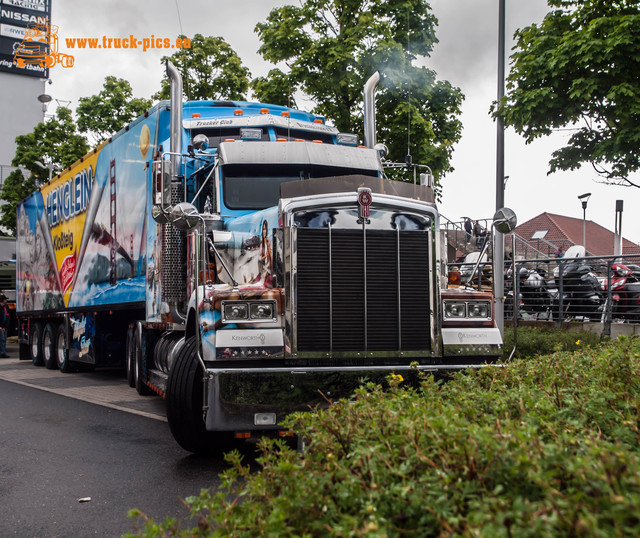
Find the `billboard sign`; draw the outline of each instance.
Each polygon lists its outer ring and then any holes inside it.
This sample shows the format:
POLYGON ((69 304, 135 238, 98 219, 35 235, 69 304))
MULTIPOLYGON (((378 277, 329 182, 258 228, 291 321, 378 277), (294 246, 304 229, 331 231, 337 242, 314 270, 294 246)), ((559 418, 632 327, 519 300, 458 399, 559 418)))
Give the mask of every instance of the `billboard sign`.
POLYGON ((52 40, 57 38, 50 29, 51 0, 0 0, 0 71, 42 78, 48 78, 48 66, 46 60, 49 54, 52 40))

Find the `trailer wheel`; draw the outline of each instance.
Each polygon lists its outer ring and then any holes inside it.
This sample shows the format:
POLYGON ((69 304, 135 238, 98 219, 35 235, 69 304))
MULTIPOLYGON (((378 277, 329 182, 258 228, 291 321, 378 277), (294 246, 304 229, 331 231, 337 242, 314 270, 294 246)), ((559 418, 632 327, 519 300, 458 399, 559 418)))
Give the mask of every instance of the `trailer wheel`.
POLYGON ((128 384, 132 388, 136 386, 135 379, 135 367, 133 363, 135 355, 134 342, 134 329, 130 327, 127 331, 126 350, 126 373, 128 384))
POLYGON ((71 361, 69 359, 69 351, 66 347, 66 337, 64 325, 60 325, 57 330, 55 340, 55 344, 56 360, 58 368, 62 373, 67 373, 72 371, 71 361))
POLYGON ((166 396, 167 408, 167 417, 170 429, 175 439, 181 447, 190 452, 199 453, 213 447, 213 434, 206 431, 202 413, 203 399, 203 374, 201 366, 196 356, 196 344, 195 335, 185 340, 184 344, 177 352, 168 377, 166 396))
POLYGON ((29 335, 29 347, 31 362, 36 366, 44 366, 42 348, 42 323, 36 322, 31 325, 29 335))
POLYGON ((147 386, 142 378, 142 361, 141 336, 139 333, 140 329, 136 328, 133 334, 134 340, 134 356, 133 360, 135 369, 134 370, 134 384, 137 392, 141 395, 148 395, 152 394, 151 389, 147 386))
POLYGON ((42 351, 43 361, 46 368, 51 370, 57 368, 56 349, 56 341, 55 337, 56 333, 56 329, 54 325, 50 323, 47 323, 44 328, 42 335, 42 351))

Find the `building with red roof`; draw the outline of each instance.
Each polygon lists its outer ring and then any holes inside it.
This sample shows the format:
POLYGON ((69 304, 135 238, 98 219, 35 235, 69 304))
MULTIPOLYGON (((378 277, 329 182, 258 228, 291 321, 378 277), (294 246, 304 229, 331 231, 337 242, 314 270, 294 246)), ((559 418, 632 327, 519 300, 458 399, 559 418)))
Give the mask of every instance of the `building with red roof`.
MULTIPOLYGON (((559 249, 564 252, 573 245, 583 245, 583 219, 553 214, 545 212, 521 224, 515 228, 514 232, 519 240, 517 248, 518 254, 522 250, 531 249, 532 253, 553 257, 559 249)), ((586 220, 586 245, 584 245, 588 255, 597 256, 609 256, 614 255, 615 233, 592 221, 586 220)), ((622 254, 640 254, 640 245, 623 238, 622 245, 622 254)))

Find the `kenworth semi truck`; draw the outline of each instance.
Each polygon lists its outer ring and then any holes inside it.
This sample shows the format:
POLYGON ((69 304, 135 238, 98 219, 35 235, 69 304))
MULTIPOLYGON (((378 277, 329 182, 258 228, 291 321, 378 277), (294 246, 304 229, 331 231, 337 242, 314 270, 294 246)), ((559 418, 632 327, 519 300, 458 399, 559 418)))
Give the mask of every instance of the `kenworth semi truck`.
POLYGON ((501 358, 502 340, 495 322, 492 295, 467 289, 447 289, 436 204, 428 179, 416 184, 387 180, 383 166, 384 146, 375 144, 374 92, 380 75, 373 75, 365 89, 365 145, 359 145, 357 136, 340 133, 317 116, 290 108, 244 102, 208 101, 183 103, 181 76, 168 62, 171 95, 26 198, 18 207, 17 290, 21 357, 62 372, 108 365, 126 366, 128 382, 141 394, 154 392, 166 399, 168 424, 177 442, 188 451, 198 452, 229 437, 239 438, 282 431, 282 419, 291 412, 350 395, 362 379, 374 380, 397 372, 449 370, 481 365, 501 358))

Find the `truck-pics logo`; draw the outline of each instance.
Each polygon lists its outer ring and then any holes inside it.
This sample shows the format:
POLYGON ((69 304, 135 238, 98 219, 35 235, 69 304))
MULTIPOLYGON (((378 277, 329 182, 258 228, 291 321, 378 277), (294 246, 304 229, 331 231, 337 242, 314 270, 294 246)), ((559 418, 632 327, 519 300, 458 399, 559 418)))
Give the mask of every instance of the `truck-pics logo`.
POLYGON ((74 66, 74 57, 63 53, 59 53, 58 26, 54 26, 44 23, 32 23, 27 26, 23 40, 19 45, 14 55, 14 64, 18 67, 24 67, 28 65, 35 65, 45 68, 52 68, 58 63, 63 67, 68 68, 74 66))

